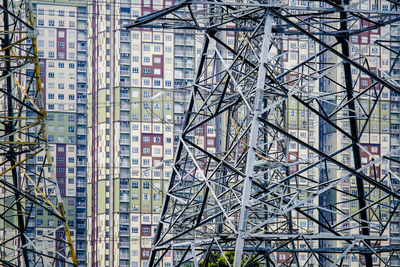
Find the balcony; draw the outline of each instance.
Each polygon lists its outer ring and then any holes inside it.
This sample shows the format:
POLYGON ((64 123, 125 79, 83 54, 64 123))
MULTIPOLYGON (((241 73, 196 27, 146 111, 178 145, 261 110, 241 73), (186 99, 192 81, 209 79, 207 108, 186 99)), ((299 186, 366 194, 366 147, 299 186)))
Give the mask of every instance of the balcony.
POLYGON ((125 48, 126 47, 120 49, 120 53, 130 53, 131 51, 129 47, 125 48))
POLYGON ((86 83, 87 81, 86 77, 78 76, 77 78, 77 82, 82 83, 86 83))
POLYGON ((194 45, 194 40, 189 39, 185 39, 175 38, 175 45, 179 45, 192 46, 194 45))
POLYGON ((78 11, 77 16, 78 18, 85 19, 85 21, 87 17, 87 13, 85 11, 81 12, 83 11, 78 11))
POLYGON ((120 236, 129 236, 129 230, 120 230, 120 236))
POLYGON ((86 105, 82 106, 83 105, 79 105, 78 104, 77 113, 86 113, 87 110, 86 105))
POLYGON ((120 224, 128 224, 129 226, 130 221, 129 223, 129 219, 120 219, 120 224))
POLYGON ((124 262, 126 261, 120 261, 119 264, 120 267, 129 267, 129 262, 128 261, 124 262))
POLYGON ((87 123, 87 119, 85 118, 78 118, 77 121, 78 124, 86 124, 87 123))
POLYGON ((393 129, 393 127, 390 131, 390 133, 395 134, 400 134, 400 129, 393 129))
POLYGON ((185 55, 185 51, 175 51, 175 56, 184 56, 185 55))
POLYGON ((79 53, 78 52, 77 60, 80 61, 86 61, 86 56, 84 53, 83 55, 79 53))
POLYGON ((77 144, 82 145, 86 145, 87 143, 86 139, 80 139, 82 140, 77 140, 77 144))
POLYGON ((129 185, 124 184, 120 184, 120 189, 123 190, 129 190, 129 185))
POLYGON ((120 94, 120 98, 126 99, 130 99, 130 94, 126 92, 121 92, 120 94))
POLYGON ((86 176, 86 172, 84 171, 77 171, 77 176, 81 176, 82 177, 86 176))
POLYGON ((81 98, 77 98, 77 103, 80 104, 87 104, 87 99, 85 98, 79 97, 81 98))
POLYGON ((85 33, 86 32, 79 31, 81 32, 79 32, 77 37, 78 41, 87 41, 87 37, 85 33))
POLYGON ((86 132, 86 128, 81 128, 81 127, 77 129, 77 134, 80 135, 86 135, 87 133, 86 132))
POLYGON ((86 260, 86 254, 84 254, 78 253, 77 256, 77 260, 82 260, 82 261, 86 260))
MULTIPOLYGON (((194 68, 194 64, 193 63, 189 63, 185 62, 187 63, 181 62, 175 62, 174 66, 177 68, 194 68)), ((191 74, 190 76, 189 74, 189 78, 192 78, 191 74)))
POLYGON ((78 22, 77 26, 78 30, 86 30, 87 25, 86 24, 85 22, 78 22))
POLYGON ((77 67, 77 71, 80 72, 86 72, 87 71, 86 67, 77 67))
POLYGON ((77 213, 76 216, 77 219, 86 219, 86 214, 84 213, 77 213))
POLYGON ((120 203, 125 205, 121 205, 120 208, 120 212, 129 212, 129 206, 127 204, 129 203, 120 203))
POLYGON ((123 248, 129 248, 130 243, 128 242, 120 242, 120 247, 123 248))
POLYGON ((128 139, 120 139, 120 144, 125 144, 126 145, 130 144, 130 140, 128 139))
POLYGON ((81 181, 78 181, 77 184, 78 187, 86 187, 86 183, 81 181))
POLYGON ((130 152, 129 149, 124 149, 120 150, 120 156, 130 156, 130 152))
POLYGON ((123 42, 129 42, 130 40, 129 36, 120 36, 120 41, 123 42))
MULTIPOLYGON (((87 248, 83 245, 77 245, 76 248, 78 250, 84 250, 87 248)), ((84 224, 84 227, 86 227, 86 224, 84 224)))
POLYGON ((77 192, 77 197, 86 197, 86 195, 87 197, 86 192, 77 192))
POLYGON ((126 64, 130 64, 130 58, 121 58, 120 60, 121 64, 125 64, 126 66, 126 64))
POLYGON ((120 130, 121 133, 129 133, 130 132, 130 128, 126 127, 121 127, 120 130))
POLYGON ((123 110, 130 110, 130 104, 125 104, 127 103, 122 104, 121 102, 120 109, 123 110))
POLYGON ((121 168, 129 168, 130 167, 130 163, 128 162, 121 162, 120 165, 121 168))
POLYGON ((121 19, 131 19, 131 17, 130 13, 120 13, 121 17, 121 19))
POLYGON ((127 202, 129 202, 129 195, 120 195, 120 201, 127 202))
POLYGON ((76 207, 81 208, 86 208, 86 203, 82 202, 77 202, 76 207))
POLYGON ((391 261, 391 265, 389 265, 394 267, 395 266, 400 266, 400 261, 398 260, 391 260, 390 263, 391 261))
POLYGON ((86 162, 82 160, 78 161, 77 162, 77 166, 85 167, 86 166, 86 162))

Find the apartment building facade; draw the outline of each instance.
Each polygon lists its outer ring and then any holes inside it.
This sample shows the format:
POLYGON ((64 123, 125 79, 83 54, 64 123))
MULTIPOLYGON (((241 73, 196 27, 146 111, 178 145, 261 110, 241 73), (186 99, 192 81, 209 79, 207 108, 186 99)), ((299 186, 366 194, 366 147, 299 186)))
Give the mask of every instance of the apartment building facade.
MULTIPOLYGON (((36 21, 39 33, 38 38, 38 51, 40 59, 40 67, 45 104, 48 116, 47 123, 48 140, 55 172, 57 180, 64 203, 69 226, 75 247, 79 266, 86 266, 86 171, 86 155, 87 151, 86 126, 86 100, 87 84, 86 80, 87 66, 87 9, 85 1, 43 1, 39 0, 34 2, 36 21)), ((36 209, 35 220, 28 225, 28 233, 35 235, 41 235, 46 234, 46 227, 57 227, 61 222, 48 218, 46 211, 36 209)), ((42 162, 44 157, 39 155, 37 161, 42 162)))
MULTIPOLYGON (((151 237, 158 221, 163 198, 170 174, 177 134, 183 121, 189 86, 193 83, 196 64, 201 53, 202 41, 200 37, 187 32, 143 28, 130 31, 122 27, 132 19, 172 5, 173 1, 158 0, 150 1, 125 0, 117 1, 93 1, 88 4, 82 1, 44 1, 35 1, 39 34, 38 42, 46 105, 49 114, 48 133, 58 181, 64 200, 74 239, 80 266, 146 266, 151 247, 151 237)), ((399 137, 399 96, 386 90, 382 94, 376 116, 381 120, 377 124, 373 123, 362 137, 362 142, 369 151, 363 157, 383 155, 388 149, 397 149, 399 137)), ((295 102, 288 101, 286 112, 286 126, 290 134, 327 152, 349 141, 336 133, 330 134, 321 127, 317 118, 295 102)), ((284 59, 285 65, 293 66, 315 54, 315 44, 301 39, 288 39, 283 42, 283 50, 288 52, 284 59)), ((215 124, 211 123, 204 128, 197 129, 193 140, 211 152, 216 151, 218 143, 215 124)), ((304 147, 292 142, 289 146, 292 162, 307 158, 312 154, 304 147)), ((305 230, 318 232, 317 226, 301 215, 294 219, 294 228, 300 232, 305 230)), ((36 216, 35 234, 42 234, 45 227, 56 223, 48 220, 43 212, 38 210, 36 216)), ((370 49, 370 55, 379 56, 382 69, 389 71, 390 62, 386 59, 396 55, 370 49)), ((360 50, 366 44, 361 37, 350 41, 360 50)), ((398 221, 394 221, 390 229, 392 235, 399 235, 398 221)), ((358 81, 360 89, 369 86, 368 78, 364 77, 358 81)), ((349 267, 358 264, 358 260, 350 257, 345 259, 349 267)), ((311 179, 317 179, 319 173, 311 169, 306 175, 311 179)), ((343 192, 353 192, 354 184, 343 185, 343 192)), ((309 92, 320 92, 319 85, 309 85, 309 92)), ((227 32, 226 42, 232 46, 235 38, 227 32)), ((338 177, 343 175, 340 170, 333 170, 329 177, 338 177)), ((172 266, 172 255, 163 262, 164 267, 172 266)), ((324 90, 338 90, 333 84, 324 84, 324 90)), ((391 162, 392 172, 399 173, 399 166, 391 162)), ((300 186, 308 187, 307 180, 299 180, 300 186)), ((298 171, 301 165, 294 165, 290 172, 298 171)), ((367 38, 375 38, 383 33, 373 33, 367 38)), ((353 156, 349 155, 340 159, 347 162, 353 156)), ((238 121, 242 120, 247 114, 238 114, 238 121)), ((284 254, 277 259, 286 262, 284 254)), ((343 77, 342 73, 338 70, 337 77, 343 77)), ((339 194, 336 199, 347 198, 339 194)), ((340 125, 346 129, 346 121, 340 125)), ((370 105, 366 96, 365 105, 370 105)))
MULTIPOLYGON (((355 68, 351 68, 351 79, 356 92, 360 92, 353 110, 348 106, 335 116, 338 126, 348 132, 352 132, 352 115, 356 118, 355 126, 359 135, 359 162, 363 173, 374 179, 379 180, 384 184, 396 187, 396 178, 399 174, 399 165, 395 161, 384 159, 379 164, 379 159, 398 149, 399 131, 399 112, 398 107, 399 95, 385 87, 375 86, 370 77, 355 68), (378 164, 371 163, 378 158, 378 164)), ((371 71, 385 77, 393 76, 399 72, 395 57, 396 53, 391 51, 398 51, 396 43, 386 46, 381 46, 376 40, 386 41, 398 38, 398 31, 389 26, 351 36, 349 40, 349 51, 352 58, 360 57, 362 64, 368 62, 371 71)), ((359 214, 360 204, 356 197, 360 192, 356 177, 352 177, 341 184, 336 194, 323 196, 320 200, 320 206, 335 202, 340 212, 329 218, 335 222, 345 222, 349 214, 359 214)), ((351 141, 348 137, 324 123, 319 126, 320 149, 328 154, 350 145, 351 141)), ((334 81, 342 81, 344 85, 346 78, 344 68, 340 67, 333 71, 328 76, 331 80, 325 79, 320 85, 320 93, 332 93, 336 96, 330 100, 334 106, 339 106, 345 99, 339 92, 344 89, 334 81)), ((365 199, 370 203, 374 201, 389 206, 393 205, 390 199, 385 199, 385 193, 363 182, 365 199)), ((320 174, 322 179, 335 180, 349 174, 341 168, 329 166, 321 167, 320 174)), ((353 149, 347 149, 339 153, 336 159, 346 165, 355 168, 357 159, 353 149)), ((340 231, 345 235, 351 235, 362 234, 357 221, 340 223, 340 231)), ((395 237, 399 235, 399 215, 397 211, 394 216, 390 218, 390 222, 383 235, 395 237)), ((364 255, 349 254, 343 258, 343 266, 359 266, 366 263, 364 255)), ((388 2, 383 2, 366 1, 359 7, 374 10, 377 6, 381 10, 390 10, 391 6, 388 2)), ((390 261, 390 266, 399 266, 400 262, 396 254, 390 257, 386 254, 381 254, 382 261, 390 261)), ((341 247, 346 246, 345 242, 336 241, 319 244, 324 247, 341 247)), ((389 220, 390 211, 382 208, 379 218, 383 221, 389 220)), ((368 26, 368 22, 354 24, 351 29, 361 29, 368 26)), ((373 216, 370 210, 366 214, 371 220, 371 224, 377 223, 379 219, 373 216)), ((376 255, 372 255, 372 266, 381 266, 376 255)), ((322 60, 330 64, 338 63, 329 55, 322 60)), ((337 259, 330 255, 321 258, 322 263, 337 259)), ((380 246, 390 246, 389 242, 381 242, 380 246)), ((400 153, 396 152, 390 156, 396 159, 400 153)), ((328 37, 327 42, 332 43, 337 40, 328 37)), ((395 240, 391 245, 399 245, 395 240)))
POLYGON ((151 237, 161 209, 164 189, 171 171, 170 163, 173 157, 174 145, 174 96, 172 88, 174 87, 174 34, 170 31, 143 29, 135 31, 124 30, 123 25, 130 22, 132 18, 172 5, 172 1, 141 2, 137 1, 93 1, 88 7, 90 16, 89 25, 88 120, 88 171, 88 182, 87 186, 88 200, 88 266, 145 266, 151 249, 151 237))

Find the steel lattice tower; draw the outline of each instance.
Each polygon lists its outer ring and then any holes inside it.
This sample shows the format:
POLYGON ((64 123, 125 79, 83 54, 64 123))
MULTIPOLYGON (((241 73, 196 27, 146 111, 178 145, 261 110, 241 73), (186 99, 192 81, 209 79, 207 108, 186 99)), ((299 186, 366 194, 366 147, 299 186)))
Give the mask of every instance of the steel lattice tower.
POLYGON ((0 125, 0 151, 1 155, 0 184, 0 266, 63 266, 72 265, 77 266, 73 245, 61 197, 56 178, 53 172, 46 131, 46 115, 40 75, 40 69, 36 38, 38 34, 35 23, 33 9, 31 1, 13 1, 3 0, 0 6, 0 40, 1 44, 0 55, 0 102, 1 106, 0 125), (43 227, 41 233, 36 232, 40 225, 36 225, 35 217, 37 208, 44 209, 55 224, 43 227))
POLYGON ((300 266, 341 266, 351 258, 357 266, 392 266, 400 248, 399 238, 390 234, 390 223, 397 217, 400 194, 398 189, 399 173, 390 169, 390 164, 398 162, 399 148, 382 150, 380 155, 372 155, 364 139, 373 132, 372 124, 379 119, 380 101, 387 93, 397 95, 400 91, 396 69, 399 56, 399 40, 391 37, 399 28, 400 13, 397 1, 305 1, 304 6, 284 1, 194 1, 188 0, 139 18, 126 28, 144 27, 194 31, 203 35, 203 48, 176 153, 159 224, 155 233, 149 266, 160 266, 164 258, 173 256, 173 266, 214 266, 219 259, 234 256, 233 266, 300 266), (217 153, 210 153, 195 141, 194 130, 208 124, 215 125, 216 120, 222 121, 216 132, 224 142, 217 153), (318 124, 320 142, 302 138, 291 131, 290 110, 294 104, 299 118, 306 116, 298 127, 307 129, 309 122, 318 124), (292 39, 304 41, 308 47, 313 47, 313 54, 294 65, 287 64, 287 55, 294 51, 286 44, 292 39), (229 45, 222 36, 226 33, 235 34, 235 45, 229 45), (291 146, 299 146, 307 151, 306 156, 292 153, 291 146), (326 139, 339 137, 344 141, 331 146, 326 139), (390 60, 388 68, 381 67, 381 57, 390 60), (354 39, 362 40, 364 46, 354 46, 354 39), (314 227, 302 227, 299 221, 306 221, 314 227), (380 49, 380 57, 371 55, 375 49, 380 49), (371 34, 379 32, 379 37, 369 39, 371 34))

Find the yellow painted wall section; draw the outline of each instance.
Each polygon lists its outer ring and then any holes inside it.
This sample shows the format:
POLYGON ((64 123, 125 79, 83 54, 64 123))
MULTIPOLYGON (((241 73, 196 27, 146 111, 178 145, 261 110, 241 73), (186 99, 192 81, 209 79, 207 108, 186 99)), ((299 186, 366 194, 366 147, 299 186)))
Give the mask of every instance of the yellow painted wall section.
POLYGON ((98 191, 97 202, 98 202, 97 206, 98 212, 99 214, 104 213, 105 213, 106 207, 106 202, 105 204, 106 196, 106 180, 99 180, 98 183, 98 191))
POLYGON ((106 90, 104 89, 98 91, 98 104, 97 102, 98 110, 97 108, 98 116, 98 123, 105 123, 106 121, 106 105, 107 107, 106 98, 106 90))
POLYGON ((88 184, 87 187, 87 196, 88 196, 86 200, 87 202, 87 216, 90 217, 92 216, 92 200, 91 195, 92 197, 92 184, 88 184))
POLYGON ((119 179, 115 179, 114 182, 114 200, 115 200, 113 204, 114 204, 114 212, 119 212, 119 206, 120 206, 119 204, 120 200, 119 202, 120 190, 120 181, 119 179))

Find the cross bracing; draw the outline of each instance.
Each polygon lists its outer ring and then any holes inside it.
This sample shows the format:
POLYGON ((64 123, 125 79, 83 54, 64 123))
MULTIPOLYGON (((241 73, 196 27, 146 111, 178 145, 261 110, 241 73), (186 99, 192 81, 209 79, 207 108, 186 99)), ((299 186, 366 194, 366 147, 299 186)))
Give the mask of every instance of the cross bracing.
POLYGON ((33 7, 31 1, 13 1, 3 0, 0 6, 0 86, 0 103, 2 108, 0 113, 0 266, 63 266, 70 265, 77 266, 74 250, 57 181, 53 171, 46 130, 46 115, 44 103, 36 38, 38 34, 35 23, 33 7), (49 225, 41 225, 35 220, 38 209, 46 212, 49 225))
POLYGON ((390 168, 391 164, 399 161, 400 147, 391 148, 379 141, 380 153, 371 153, 370 144, 375 122, 383 125, 385 120, 382 104, 385 95, 397 95, 399 90, 397 66, 399 41, 397 35, 400 14, 397 1, 306 1, 300 5, 284 1, 255 1, 237 2, 183 1, 167 8, 139 18, 128 27, 158 28, 203 33, 203 47, 185 118, 159 223, 155 233, 149 266, 161 266, 164 257, 173 257, 174 266, 206 266, 225 256, 227 251, 234 253, 233 266, 251 266, 256 262, 271 266, 347 266, 349 260, 356 266, 393 266, 397 263, 399 247, 397 237, 391 234, 391 223, 397 221, 400 194, 398 188, 399 172, 390 168), (206 125, 215 126, 222 142, 216 153, 211 153, 196 142, 195 130, 206 125), (305 44, 309 54, 295 63, 289 59, 301 49, 288 46, 293 39, 305 44), (226 42, 225 33, 236 37, 233 45, 226 42), (307 133, 315 130, 319 133, 310 138, 307 133), (389 60, 390 64, 383 66, 380 60, 389 60), (307 137, 299 136, 303 129, 307 137), (293 151, 300 146, 303 152, 293 151))

